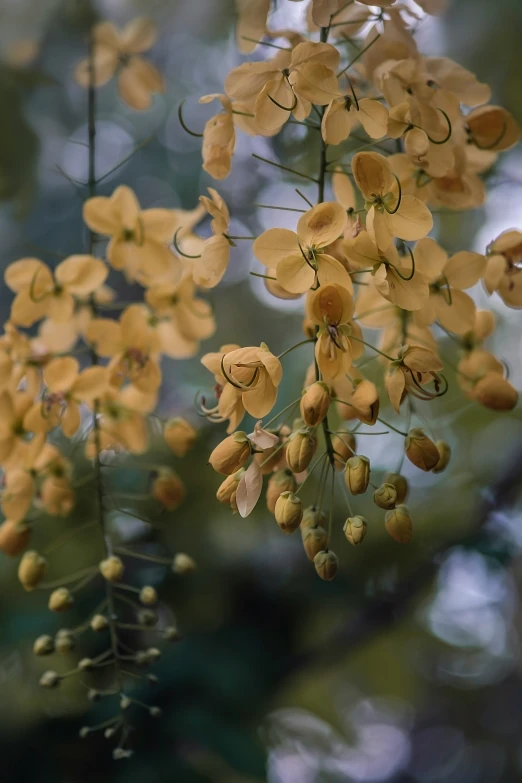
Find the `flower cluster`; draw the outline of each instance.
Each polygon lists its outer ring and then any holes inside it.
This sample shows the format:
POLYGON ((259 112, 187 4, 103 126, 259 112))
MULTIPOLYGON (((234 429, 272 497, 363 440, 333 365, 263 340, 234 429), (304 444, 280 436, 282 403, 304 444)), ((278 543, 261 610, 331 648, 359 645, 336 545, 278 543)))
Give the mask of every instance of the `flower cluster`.
MULTIPOLYGON (((223 94, 201 97, 202 103, 218 98, 223 110, 208 121, 202 134, 203 168, 216 179, 224 179, 231 170, 237 130, 265 138, 281 134, 288 124, 301 126, 311 149, 317 149, 317 168, 311 172, 255 157, 317 184, 317 200, 306 208, 290 208, 301 214, 294 231, 276 225, 254 238, 253 255, 265 268, 261 275, 270 294, 283 299, 304 297, 304 341, 313 351, 313 360, 303 382, 302 396, 274 413, 282 372, 281 361, 296 345, 276 356, 266 347, 227 345, 201 359, 214 376, 216 403, 201 410, 213 422, 228 422, 227 436, 210 454, 210 465, 225 477, 216 498, 246 517, 257 504, 267 474, 266 503, 284 533, 301 530, 304 548, 322 579, 334 577, 338 560, 330 548, 336 475, 341 473, 349 515, 343 529, 350 544, 362 543, 368 522, 353 511, 351 498, 372 489, 375 505, 385 511, 385 527, 396 542, 409 542, 413 526, 406 504, 409 484, 400 472, 405 458, 422 471, 442 472, 450 461, 450 447, 442 440, 432 441, 417 422, 419 401, 431 402, 445 394, 449 385, 441 337, 448 335, 460 345, 461 357, 453 372, 457 386, 469 400, 499 412, 514 408, 519 395, 506 376, 504 364, 482 346, 495 327, 493 313, 478 309, 468 290, 481 281, 488 295, 497 292, 508 307, 522 307, 522 232, 508 229, 479 254, 466 248, 449 253, 433 238, 435 213, 446 210, 467 210, 482 206, 485 196, 484 176, 501 152, 517 144, 521 131, 508 111, 490 103, 490 88, 470 72, 446 57, 425 57, 418 49, 412 29, 422 14, 443 12, 441 0, 417 0, 417 11, 394 0, 371 1, 310 0, 306 30, 273 30, 270 26, 270 0, 254 3, 237 0, 239 49, 247 54, 265 45, 275 56, 249 58, 226 76, 223 94), (404 436, 404 453, 399 467, 378 484, 372 483, 370 462, 359 450, 359 436, 374 434, 385 436, 392 428, 404 436), (316 468, 320 476, 314 501, 305 508, 302 498, 305 485, 316 468), (382 420, 379 409, 388 403, 407 422, 401 429, 382 420), (252 433, 237 431, 246 412, 258 420, 252 433), (379 377, 369 380, 362 369, 373 358, 377 359, 379 377), (322 499, 331 479, 331 490, 328 525, 322 499), (378 330, 377 341, 366 330, 378 330), (387 432, 375 432, 381 421, 387 432)), ((195 263, 199 285, 215 286, 226 268, 226 221, 221 212, 222 223, 195 263)))

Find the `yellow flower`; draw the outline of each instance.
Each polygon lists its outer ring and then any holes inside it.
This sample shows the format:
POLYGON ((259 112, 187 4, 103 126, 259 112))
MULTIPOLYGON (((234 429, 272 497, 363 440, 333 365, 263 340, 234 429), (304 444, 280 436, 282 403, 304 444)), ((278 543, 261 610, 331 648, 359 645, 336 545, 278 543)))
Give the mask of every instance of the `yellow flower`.
POLYGON ((49 443, 44 443, 45 435, 41 434, 33 438, 30 442, 20 465, 6 471, 5 476, 5 486, 2 496, 1 503, 2 511, 6 517, 16 522, 22 522, 33 502, 39 480, 50 474, 58 477, 64 474, 67 469, 67 465, 63 457, 57 448, 49 443))
POLYGON ((328 382, 344 374, 350 369, 353 359, 362 355, 364 348, 363 343, 350 339, 353 335, 361 340, 363 335, 358 325, 351 321, 354 309, 353 299, 347 290, 336 284, 330 284, 321 287, 315 291, 309 292, 307 302, 307 314, 310 321, 319 327, 315 349, 315 354, 319 369, 324 379, 328 382))
MULTIPOLYGON (((116 269, 124 272, 129 280, 133 280, 142 272, 151 278, 167 273, 176 259, 169 246, 179 225, 179 211, 159 208, 142 210, 133 191, 128 186, 119 186, 110 197, 98 196, 88 199, 83 206, 83 219, 91 230, 111 238, 107 248, 107 257, 110 264, 116 269)), ((181 274, 181 264, 177 264, 181 274)))
POLYGON ((388 109, 378 101, 368 98, 355 99, 348 95, 343 95, 333 99, 326 108, 321 124, 323 141, 328 144, 336 145, 347 139, 354 127, 360 123, 370 138, 379 139, 387 135, 388 109))
POLYGON ((229 73, 225 82, 225 93, 235 100, 248 101, 255 99, 254 110, 254 118, 257 125, 264 130, 279 129, 289 118, 292 113, 297 120, 304 120, 310 113, 313 104, 324 105, 330 102, 339 93, 336 72, 339 63, 340 55, 336 48, 326 43, 316 43, 307 41, 298 44, 291 52, 280 50, 272 60, 246 63, 234 69, 229 73))
POLYGON ((280 361, 269 350, 264 343, 259 347, 238 348, 228 352, 221 359, 221 370, 227 382, 241 392, 242 403, 247 413, 256 418, 260 419, 271 411, 277 399, 277 390, 282 378, 282 369, 280 361))
MULTIPOLYGON (((4 390, 0 395, 0 462, 5 469, 22 465, 30 448, 32 442, 25 437, 28 433, 24 425, 24 418, 33 403, 31 395, 24 391, 11 392, 4 390)), ((39 443, 41 447, 44 443, 39 439, 32 447, 33 449, 39 443)))
POLYGON ((465 122, 468 140, 481 150, 502 151, 509 149, 517 144, 520 139, 520 128, 510 113, 500 106, 487 105, 476 108, 466 115, 465 122))
POLYGON ((459 361, 457 379, 459 386, 468 398, 478 402, 486 407, 499 411, 508 411, 513 409, 518 401, 518 392, 504 376, 505 367, 494 355, 479 348, 469 352, 459 361))
POLYGON ((239 425, 245 413, 242 397, 242 390, 228 383, 222 371, 222 363, 225 355, 240 347, 234 344, 222 345, 219 352, 207 353, 202 357, 201 362, 214 376, 216 382, 215 389, 215 394, 218 401, 214 408, 205 408, 205 399, 202 400, 202 410, 210 420, 217 423, 229 419, 229 424, 227 428, 227 433, 233 432, 239 425))
POLYGON ((488 248, 487 263, 483 281, 487 293, 491 294, 496 291, 507 306, 517 308, 522 306, 522 231, 516 230, 509 230, 504 232, 491 243, 488 248))
MULTIPOLYGON (((163 79, 158 70, 140 55, 152 47, 156 38, 156 27, 150 19, 137 18, 129 22, 120 32, 111 22, 101 22, 93 27, 94 58, 94 79, 96 87, 104 85, 117 73, 118 79, 118 89, 121 99, 134 109, 143 110, 150 108, 153 94, 165 92, 163 79)), ((75 72, 76 81, 83 87, 88 87, 90 83, 90 65, 88 59, 84 59, 77 66, 75 72)))
MULTIPOLYGON (((146 452, 148 445, 148 431, 146 421, 146 415, 154 409, 157 401, 157 394, 144 394, 131 384, 121 389, 110 387, 97 402, 99 417, 99 437, 101 450, 112 448, 116 450, 125 449, 135 454, 140 454, 146 452)), ((96 453, 96 438, 94 432, 90 432, 86 452, 88 457, 93 457, 96 453)))
POLYGON ((324 202, 307 211, 299 220, 296 233, 287 229, 270 229, 262 233, 254 242, 253 249, 255 255, 267 268, 274 268, 278 282, 289 292, 299 294, 317 286, 336 283, 347 289, 349 293, 354 293, 350 277, 340 262, 324 251, 326 247, 342 235, 347 221, 346 212, 341 205, 335 202, 324 202))
POLYGON ((193 260, 191 267, 192 276, 196 285, 206 288, 213 288, 220 282, 224 275, 228 266, 230 254, 230 242, 226 236, 230 218, 228 208, 221 196, 212 188, 207 188, 211 198, 200 196, 200 202, 212 218, 211 225, 213 236, 204 241, 201 254, 193 260))
POLYGON ((437 373, 444 368, 442 363, 435 353, 427 349, 416 346, 405 346, 400 352, 398 360, 392 363, 385 378, 386 389, 391 403, 395 411, 399 413, 401 403, 407 392, 420 399, 429 400, 439 395, 441 382, 437 373), (433 380, 435 392, 430 392, 425 386, 433 380))
POLYGON ((232 112, 232 101, 224 94, 215 94, 204 95, 199 99, 199 103, 208 103, 216 99, 221 102, 223 110, 208 120, 203 131, 202 153, 203 161, 203 169, 215 179, 221 180, 229 175, 231 167, 231 161, 234 150, 236 137, 235 135, 234 116, 232 112))
POLYGON ((67 258, 52 271, 40 260, 33 258, 27 258, 16 261, 7 267, 4 278, 7 285, 16 295, 11 308, 11 319, 14 324, 27 327, 47 316, 53 320, 61 323, 70 321, 73 315, 77 298, 82 299, 91 294, 104 283, 108 273, 107 267, 101 260, 88 255, 74 255, 67 258))
POLYGON ((352 169, 355 181, 366 201, 365 207, 367 211, 367 229, 379 248, 385 252, 395 237, 410 241, 425 237, 433 227, 433 220, 430 212, 423 202, 411 195, 402 195, 399 191, 398 184, 393 174, 391 167, 386 158, 378 153, 370 152, 359 152, 352 158, 352 169))
POLYGON ((471 330, 474 326, 476 307, 472 299, 461 289, 473 287, 481 278, 486 266, 486 258, 480 254, 467 251, 460 251, 449 258, 445 251, 432 239, 426 238, 419 241, 413 251, 416 267, 429 281, 430 289, 429 299, 414 315, 414 322, 420 326, 428 326, 437 321, 446 329, 453 333, 461 335, 471 330))

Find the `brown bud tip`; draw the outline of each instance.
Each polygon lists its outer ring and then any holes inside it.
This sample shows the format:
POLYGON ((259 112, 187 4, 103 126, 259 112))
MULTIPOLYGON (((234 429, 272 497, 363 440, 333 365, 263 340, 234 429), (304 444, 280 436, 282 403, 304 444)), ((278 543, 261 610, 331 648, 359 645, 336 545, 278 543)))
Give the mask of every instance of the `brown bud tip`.
POLYGON ((370 462, 368 458, 364 456, 359 455, 349 458, 346 463, 344 476, 346 485, 353 495, 363 494, 366 490, 368 486, 370 478, 370 462))
POLYGON ((387 510, 394 508, 397 501, 397 491, 394 485, 390 483, 382 483, 375 491, 373 496, 374 502, 380 508, 387 510))
POLYGON ((411 540, 412 534, 412 522, 408 508, 404 505, 399 505, 395 508, 387 512, 385 516, 385 526, 388 533, 399 543, 407 543, 411 540))
POLYGON ((394 473, 388 473, 385 477, 385 483, 391 484, 395 487, 397 494, 396 504, 400 504, 403 503, 407 496, 409 487, 406 478, 400 474, 394 473))
POLYGON ((295 532, 299 528, 303 515, 303 510, 302 503, 298 496, 291 492, 286 491, 281 494, 278 499, 275 506, 275 517, 278 524, 282 531, 288 534, 295 532))
POLYGON ((315 427, 324 419, 328 412, 331 400, 330 390, 326 384, 320 381, 317 381, 307 388, 301 399, 300 408, 302 417, 305 423, 309 426, 315 427))
POLYGON ((215 471, 227 475, 231 475, 245 465, 251 454, 251 444, 245 433, 240 431, 233 434, 224 439, 212 452, 209 458, 209 462, 215 471))
POLYGON ((336 574, 338 567, 338 558, 331 550, 327 551, 324 550, 317 553, 314 558, 314 564, 316 571, 320 578, 326 581, 332 581, 336 574))
POLYGON ((414 428, 409 431, 405 441, 405 453, 410 462, 420 469, 427 472, 432 470, 436 466, 440 456, 437 448, 434 442, 425 435, 424 431, 420 428, 414 428))
POLYGON ((436 441, 435 445, 439 453, 439 459, 437 463, 432 470, 433 473, 440 473, 444 471, 449 463, 451 458, 451 448, 447 442, 440 440, 436 441))
POLYGON ((367 523, 365 518, 359 515, 355 515, 355 516, 347 518, 343 529, 346 537, 350 544, 355 546, 360 545, 366 536, 367 528, 367 523))
POLYGON ((124 571, 124 565, 121 559, 116 556, 110 556, 110 557, 100 562, 98 567, 100 572, 105 579, 110 582, 117 582, 121 581, 124 571))

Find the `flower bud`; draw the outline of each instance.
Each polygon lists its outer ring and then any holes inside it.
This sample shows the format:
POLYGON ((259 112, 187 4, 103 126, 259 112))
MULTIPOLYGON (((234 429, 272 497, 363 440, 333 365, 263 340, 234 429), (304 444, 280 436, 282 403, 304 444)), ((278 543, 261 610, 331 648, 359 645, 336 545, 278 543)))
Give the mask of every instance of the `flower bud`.
POLYGON ((82 671, 89 671, 93 670, 94 662, 92 658, 85 657, 80 660, 77 665, 79 670, 82 671))
POLYGON ((487 408, 497 411, 510 411, 516 406, 518 399, 518 392, 509 381, 504 378, 498 372, 488 372, 473 386, 472 397, 487 408))
POLYGON ((309 560, 313 561, 315 557, 318 553, 326 548, 328 541, 327 531, 323 527, 319 526, 317 527, 310 527, 303 531, 303 545, 307 556, 309 560))
POLYGON ((367 529, 367 523, 365 518, 359 515, 347 518, 343 529, 348 542, 355 546, 361 544, 366 535, 367 529))
POLYGON ((373 497, 374 503, 379 507, 386 510, 394 508, 397 500, 397 491, 394 485, 390 483, 382 483, 375 491, 373 497))
POLYGON ((167 626, 163 632, 163 636, 166 641, 173 642, 178 641, 181 637, 178 629, 174 626, 167 626))
POLYGON ((105 579, 110 582, 117 582, 121 581, 124 571, 124 565, 121 559, 116 556, 110 556, 110 557, 100 562, 98 567, 100 572, 105 579))
POLYGON ((335 453, 334 458, 334 466, 336 471, 344 470, 347 460, 356 454, 356 436, 347 430, 345 431, 341 431, 332 437, 332 445, 335 453))
POLYGON ((99 632, 107 629, 109 624, 108 618, 101 614, 95 614, 90 621, 90 626, 93 631, 99 632))
POLYGON ((150 626, 154 626, 158 621, 158 617, 157 613, 153 610, 147 609, 143 609, 138 612, 138 623, 141 625, 150 626))
POLYGON ((236 491, 240 481, 245 472, 245 468, 241 468, 240 470, 225 478, 218 488, 216 495, 218 501, 225 504, 230 504, 232 498, 236 491))
POLYGON ((139 594, 139 599, 142 604, 149 606, 156 604, 158 600, 157 590, 152 586, 148 585, 142 588, 139 594))
POLYGON ((48 607, 51 611, 60 612, 68 610, 73 602, 73 598, 70 592, 67 588, 63 587, 55 590, 50 595, 48 603, 48 607))
POLYGON ((197 436, 197 432, 193 426, 189 424, 186 420, 180 417, 175 417, 166 422, 163 432, 165 440, 168 446, 175 455, 182 458, 194 446, 197 436))
POLYGON ((432 467, 432 472, 437 474, 443 472, 449 463, 451 456, 451 448, 447 442, 440 440, 436 441, 435 445, 439 453, 439 459, 437 463, 433 469, 432 467))
POLYGON ((314 506, 310 506, 303 510, 303 515, 300 526, 303 538, 308 529, 321 526, 326 522, 326 518, 321 510, 314 506))
POLYGON ((75 641, 71 631, 67 629, 61 629, 56 635, 54 644, 55 644, 55 651, 61 654, 66 654, 72 650, 75 646, 75 641))
POLYGON ((157 648, 153 647, 146 649, 146 652, 148 659, 150 663, 157 661, 161 656, 161 651, 157 648))
POLYGON ((326 581, 332 581, 336 574, 338 567, 338 557, 330 550, 324 550, 317 553, 314 558, 314 563, 315 569, 320 578, 326 581))
POLYGON ((294 492, 297 487, 297 483, 292 473, 289 469, 283 469, 277 471, 270 477, 267 488, 266 497, 266 502, 268 510, 273 514, 275 513, 275 509, 276 503, 280 495, 284 492, 294 492))
POLYGON ((302 397, 300 405, 301 415, 305 423, 309 426, 315 427, 324 419, 328 412, 331 399, 329 388, 326 384, 320 381, 317 381, 307 388, 302 397))
POLYGON ((233 434, 224 439, 212 452, 209 458, 209 462, 215 471, 227 475, 231 475, 245 465, 251 453, 251 444, 246 434, 240 431, 233 434))
POLYGON ((24 554, 19 564, 18 571, 18 578, 25 590, 30 591, 34 590, 44 577, 47 569, 47 560, 34 550, 30 550, 24 554))
POLYGON ((0 526, 0 551, 10 556, 15 556, 21 553, 27 546, 31 536, 31 532, 30 528, 11 520, 6 520, 0 526))
POLYGON ((298 529, 302 519, 303 513, 302 503, 298 496, 291 492, 286 491, 281 494, 278 499, 275 506, 275 515, 276 521, 283 532, 289 534, 294 532, 298 529))
POLYGON ((288 466, 293 473, 301 473, 308 467, 314 455, 316 444, 315 440, 308 431, 299 430, 292 434, 288 441, 286 448, 286 459, 288 466))
POLYGON ((396 541, 400 543, 407 543, 411 540, 412 534, 412 522, 408 508, 404 505, 399 505, 393 509, 386 512, 385 519, 385 526, 387 531, 392 537, 396 541))
POLYGON ((56 671, 49 670, 44 672, 40 678, 39 683, 41 687, 50 689, 54 688, 58 686, 60 682, 60 676, 56 671))
POLYGON ((400 504, 403 503, 407 496, 409 487, 406 478, 400 474, 392 473, 388 473, 385 477, 385 483, 392 484, 395 488, 397 493, 396 504, 400 504))
POLYGON ((152 486, 152 496, 165 507, 169 511, 175 510, 183 501, 185 497, 185 490, 183 482, 177 474, 169 469, 165 468, 160 471, 158 475, 154 480, 152 486))
POLYGON ((195 560, 187 554, 183 553, 179 553, 175 555, 172 567, 172 570, 176 573, 181 574, 185 574, 195 570, 197 566, 195 560))
POLYGON ((407 457, 415 466, 424 471, 430 471, 435 467, 439 460, 440 455, 434 442, 425 435, 424 431, 420 428, 414 428, 409 431, 405 441, 405 452, 407 457))
POLYGON ((358 455, 347 460, 344 475, 346 485, 353 495, 363 494, 366 490, 368 486, 370 478, 370 462, 368 458, 364 456, 358 455))
POLYGON ((36 639, 33 645, 33 651, 34 655, 39 656, 44 656, 50 654, 54 652, 54 645, 53 638, 49 635, 42 635, 36 639))
POLYGON ((162 716, 162 711, 160 707, 156 706, 151 706, 149 709, 149 713, 151 717, 157 718, 162 716))

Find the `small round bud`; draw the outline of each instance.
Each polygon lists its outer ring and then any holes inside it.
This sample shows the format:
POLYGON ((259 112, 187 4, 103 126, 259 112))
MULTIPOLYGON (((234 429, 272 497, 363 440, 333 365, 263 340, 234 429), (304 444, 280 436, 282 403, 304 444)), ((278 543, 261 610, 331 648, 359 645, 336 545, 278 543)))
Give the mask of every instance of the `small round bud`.
POLYGON ((78 662, 78 669, 81 671, 90 671, 92 670, 94 666, 94 662, 92 658, 85 657, 78 662))
POLYGON ((392 473, 388 473, 385 477, 385 483, 391 484, 395 487, 397 494, 396 504, 400 504, 403 503, 407 496, 409 487, 406 478, 400 474, 392 473))
POLYGON ((42 635, 36 639, 33 645, 33 653, 38 656, 44 656, 50 654, 54 652, 54 643, 53 638, 49 635, 42 635))
POLYGON ((152 496, 168 510, 172 511, 179 507, 185 498, 185 488, 183 482, 175 472, 168 469, 162 469, 157 477, 154 479, 151 490, 152 496))
POLYGON ((412 534, 412 522, 409 511, 405 505, 399 505, 392 510, 386 512, 385 519, 385 526, 388 533, 399 543, 407 543, 411 540, 412 534))
POLYGON ((141 666, 147 666, 150 662, 149 657, 146 650, 140 650, 136 652, 135 661, 136 665, 141 666))
POLYGON ((139 624, 147 626, 154 626, 158 621, 158 616, 154 610, 147 609, 143 609, 138 612, 138 620, 139 624))
POLYGON ((364 456, 358 455, 348 459, 346 463, 344 475, 346 485, 353 495, 363 494, 366 490, 368 486, 370 478, 370 462, 368 458, 364 456))
POLYGON ((317 527, 308 527, 303 533, 303 546, 309 560, 313 561, 315 557, 320 551, 325 550, 328 543, 328 538, 326 530, 323 527, 319 526, 317 527))
POLYGON ((374 492, 373 499, 375 504, 379 507, 386 510, 394 508, 397 500, 397 491, 394 485, 390 483, 382 483, 374 492))
POLYGON ((54 644, 55 644, 55 651, 61 654, 65 654, 71 651, 75 646, 75 641, 73 636, 71 632, 66 629, 61 629, 56 635, 54 644))
POLYGON ((10 520, 6 520, 0 526, 0 551, 8 555, 13 557, 18 555, 28 546, 31 535, 30 528, 20 523, 10 520))
POLYGON ((359 515, 347 518, 343 529, 346 537, 350 544, 356 546, 362 543, 366 535, 367 529, 367 523, 365 518, 359 515))
POLYGON ((446 468, 451 458, 451 448, 447 442, 440 440, 435 442, 435 445, 439 453, 439 459, 437 463, 433 469, 432 467, 432 472, 437 474, 443 472, 446 468))
POLYGON ((179 553, 175 555, 172 566, 172 570, 176 573, 182 575, 194 571, 197 567, 196 563, 194 559, 188 555, 184 553, 179 553))
POLYGON ((324 525, 326 518, 322 511, 314 506, 310 506, 304 509, 300 527, 303 538, 308 529, 324 525))
POLYGON ((41 687, 50 689, 54 688, 58 686, 60 682, 60 676, 56 671, 49 670, 44 672, 40 678, 39 683, 41 687))
POLYGON ((231 475, 243 467, 250 457, 251 451, 251 443, 247 436, 244 432, 239 431, 224 439, 212 452, 209 458, 209 462, 216 472, 227 475, 231 475))
POLYGON ((427 472, 432 470, 438 463, 440 455, 434 442, 425 435, 424 431, 420 428, 414 428, 409 431, 405 441, 405 453, 410 462, 420 469, 427 472))
POLYGON ((347 430, 345 431, 341 431, 332 437, 332 444, 334 452, 334 466, 336 471, 344 470, 347 460, 356 454, 356 436, 347 430))
POLYGON ((157 648, 153 647, 146 649, 146 652, 149 662, 154 662, 158 660, 161 656, 161 651, 157 648))
POLYGON ((161 717, 162 713, 162 709, 156 706, 151 706, 149 709, 149 713, 151 717, 157 718, 161 717))
POLYGON ((116 556, 110 556, 110 557, 100 562, 98 567, 100 572, 105 579, 110 582, 118 582, 122 579, 124 571, 124 565, 121 559, 116 556))
POLYGON ((327 385, 321 381, 317 381, 307 388, 301 399, 300 405, 301 415, 304 421, 308 426, 315 427, 325 418, 328 412, 331 400, 330 391, 327 385))
POLYGON ((55 590, 50 595, 48 603, 48 607, 51 611, 58 612, 62 612, 68 610, 73 603, 73 598, 70 592, 67 588, 63 587, 55 590))
POLYGON ((18 578, 25 590, 30 591, 34 590, 44 577, 47 569, 47 562, 45 558, 41 556, 38 552, 32 550, 24 553, 18 568, 18 578))
POLYGON ((132 750, 119 747, 115 747, 112 752, 112 756, 113 760, 121 760, 131 758, 133 754, 132 750))
POLYGON ((159 683, 159 678, 155 675, 150 673, 146 675, 147 682, 148 680, 149 685, 155 685, 159 683))
POLYGON ((330 550, 324 550, 317 553, 314 558, 314 563, 315 569, 320 578, 326 581, 332 581, 336 574, 338 567, 338 557, 330 550))
POLYGON ((294 532, 298 529, 302 519, 303 513, 302 503, 298 496, 291 492, 283 492, 277 500, 275 508, 275 515, 276 521, 283 532, 289 534, 294 532))
POLYGON ((91 618, 90 622, 90 626, 93 631, 99 632, 107 629, 109 625, 108 617, 100 614, 96 614, 91 618))
POLYGON ((158 600, 158 595, 156 590, 153 586, 147 585, 142 588, 139 594, 139 599, 142 604, 149 606, 156 604, 158 600))
POLYGON ((178 630, 175 626, 168 626, 163 630, 163 635, 166 641, 173 642, 180 640, 181 636, 178 630))
POLYGON ((117 729, 114 727, 109 727, 105 729, 104 734, 105 739, 111 739, 116 733, 117 729))
POLYGON ((90 727, 86 726, 83 726, 79 731, 79 738, 81 739, 85 739, 89 735, 91 731, 90 727))
POLYGON ((293 492, 297 489, 297 483, 292 473, 289 469, 285 470, 278 470, 269 478, 266 495, 266 502, 268 510, 274 515, 276 503, 281 494, 286 491, 293 492))
POLYGON ((131 700, 128 696, 124 695, 122 695, 120 699, 120 707, 123 711, 124 710, 128 709, 131 705, 131 700))
POLYGON ((315 440, 308 431, 299 430, 290 436, 286 448, 286 459, 289 469, 294 473, 301 473, 308 467, 314 455, 316 444, 315 440))
POLYGON ((165 440, 168 446, 175 455, 182 458, 194 446, 197 436, 197 431, 183 417, 175 417, 166 422, 163 432, 165 440))

